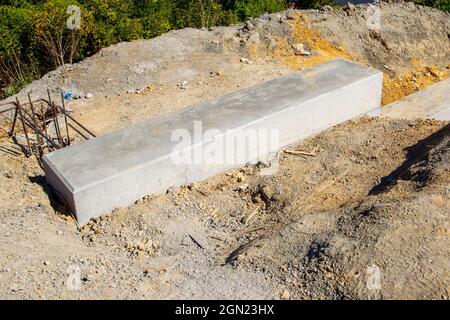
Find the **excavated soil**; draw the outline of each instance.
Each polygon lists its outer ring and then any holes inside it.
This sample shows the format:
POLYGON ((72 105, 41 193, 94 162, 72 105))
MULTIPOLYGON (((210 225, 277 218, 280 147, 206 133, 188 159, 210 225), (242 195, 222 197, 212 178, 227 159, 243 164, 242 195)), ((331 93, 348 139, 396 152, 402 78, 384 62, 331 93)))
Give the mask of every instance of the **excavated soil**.
MULTIPOLYGON (((166 194, 146 197, 127 208, 119 209, 79 230, 69 213, 58 201, 46 184, 42 169, 35 158, 24 158, 19 146, 4 138, 0 148, 0 298, 93 298, 211 298, 338 299, 421 298, 448 299, 450 295, 450 219, 450 182, 449 123, 428 120, 394 120, 365 117, 342 124, 290 147, 269 165, 247 166, 225 173, 203 182, 168 190, 166 194)), ((290 11, 258 18, 245 25, 201 30, 187 29, 171 32, 155 39, 114 45, 78 64, 62 67, 27 87, 18 97, 31 90, 33 96, 41 96, 47 87, 63 87, 83 97, 68 103, 72 113, 96 133, 100 134, 202 101, 340 56, 377 68, 385 73, 383 102, 390 102, 446 77, 450 60, 450 15, 431 8, 418 7, 409 3, 381 3, 381 32, 367 29, 367 5, 357 6, 355 10, 315 11, 290 11), (297 56, 291 45, 301 42, 312 56, 297 56), (93 98, 82 98, 90 92, 93 98)))

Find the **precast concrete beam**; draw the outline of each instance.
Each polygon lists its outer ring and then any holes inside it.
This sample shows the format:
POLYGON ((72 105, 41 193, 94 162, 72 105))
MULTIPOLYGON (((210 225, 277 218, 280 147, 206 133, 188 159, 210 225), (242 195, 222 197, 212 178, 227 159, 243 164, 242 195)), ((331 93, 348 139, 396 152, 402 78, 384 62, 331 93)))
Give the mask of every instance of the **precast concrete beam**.
POLYGON ((43 157, 46 180, 65 201, 75 215, 80 226, 92 219, 119 207, 126 207, 145 195, 163 193, 169 188, 202 180, 246 163, 264 160, 277 153, 279 149, 347 120, 380 109, 382 82, 382 73, 345 60, 337 59, 254 86, 156 118, 145 121, 96 138, 50 153, 43 157))

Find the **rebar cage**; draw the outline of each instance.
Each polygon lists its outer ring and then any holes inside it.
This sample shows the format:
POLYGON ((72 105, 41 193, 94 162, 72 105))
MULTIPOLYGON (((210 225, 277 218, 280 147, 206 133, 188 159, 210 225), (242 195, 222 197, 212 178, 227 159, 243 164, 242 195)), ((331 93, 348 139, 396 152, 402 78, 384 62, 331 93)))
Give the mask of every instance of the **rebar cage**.
POLYGON ((68 113, 66 106, 64 92, 60 90, 47 89, 47 98, 43 98, 32 100, 29 92, 28 95, 28 101, 22 104, 17 96, 14 101, 0 104, 0 114, 2 117, 0 125, 0 131, 13 139, 18 144, 18 134, 23 133, 26 143, 22 146, 25 156, 29 157, 35 155, 40 159, 46 153, 69 146, 70 146, 74 139, 71 135, 71 131, 75 132, 80 138, 88 140, 96 135, 68 113), (58 105, 52 98, 52 92, 57 94, 60 98, 61 103, 58 105))

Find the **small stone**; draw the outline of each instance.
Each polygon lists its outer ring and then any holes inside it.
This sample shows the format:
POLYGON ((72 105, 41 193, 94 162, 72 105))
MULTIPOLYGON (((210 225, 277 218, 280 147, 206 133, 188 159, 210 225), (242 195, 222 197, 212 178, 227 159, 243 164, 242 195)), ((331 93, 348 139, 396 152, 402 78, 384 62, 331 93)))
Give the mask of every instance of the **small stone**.
POLYGON ((244 28, 248 30, 250 30, 254 29, 254 26, 252 22, 248 20, 248 22, 247 20, 244 24, 244 28))
POLYGON ((5 175, 5 177, 10 179, 14 178, 14 176, 13 172, 8 172, 6 173, 5 173, 4 177, 5 175))
POLYGON ((320 9, 323 11, 333 11, 333 8, 331 6, 327 5, 324 6, 320 9))
POLYGON ((222 76, 224 74, 220 71, 211 71, 210 73, 210 77, 222 76))
POLYGON ((91 93, 87 93, 85 97, 86 99, 90 99, 93 98, 93 94, 91 93))
POLYGON ((433 76, 441 80, 442 80, 443 76, 444 76, 444 72, 435 67, 428 66, 427 68, 426 66, 427 71, 433 76))
POLYGON ((285 290, 280 294, 280 299, 284 300, 288 300, 290 297, 290 295, 289 291, 285 290))
POLYGON ((288 11, 286 14, 286 18, 289 20, 294 20, 296 18, 294 12, 292 11, 288 11))
POLYGON ((312 53, 306 50, 305 51, 304 45, 301 43, 296 43, 298 44, 293 44, 292 47, 294 50, 295 55, 297 55, 310 56, 311 54, 312 53))
POLYGON ((274 190, 271 187, 267 186, 263 186, 260 190, 261 197, 266 201, 268 201, 272 200, 275 194, 274 190))
POLYGON ((271 176, 276 175, 279 171, 280 165, 277 159, 274 159, 270 164, 265 167, 260 168, 260 170, 259 174, 262 176, 271 176))
POLYGON ((269 162, 264 160, 260 160, 256 165, 259 169, 269 167, 270 165, 270 163, 269 162))
POLYGON ((44 260, 44 265, 47 266, 51 265, 50 264, 50 261, 46 260, 45 262, 44 260))
POLYGON ((248 189, 249 188, 249 184, 242 184, 244 185, 240 185, 237 189, 238 191, 242 192, 248 189))
POLYGON ((47 213, 49 213, 53 211, 51 206, 48 204, 41 202, 39 202, 38 205, 39 208, 41 208, 41 210, 47 213))
POLYGON ((249 60, 251 59, 244 58, 240 58, 240 62, 246 64, 253 64, 253 61, 249 60))
POLYGON ((64 233, 62 231, 58 230, 57 229, 56 233, 59 237, 60 236, 64 233))
POLYGON ((236 175, 236 178, 237 182, 243 182, 245 179, 245 177, 243 173, 242 172, 238 172, 236 175))
POLYGON ((186 80, 185 80, 181 82, 178 86, 180 89, 187 89, 188 85, 188 81, 186 80))
POLYGON ((156 272, 156 271, 155 269, 150 267, 151 268, 146 268, 148 269, 144 270, 144 273, 145 275, 149 275, 156 272))
POLYGON ((346 6, 342 9, 345 9, 343 10, 347 12, 354 11, 356 10, 356 6, 353 4, 349 2, 347 2, 346 6))

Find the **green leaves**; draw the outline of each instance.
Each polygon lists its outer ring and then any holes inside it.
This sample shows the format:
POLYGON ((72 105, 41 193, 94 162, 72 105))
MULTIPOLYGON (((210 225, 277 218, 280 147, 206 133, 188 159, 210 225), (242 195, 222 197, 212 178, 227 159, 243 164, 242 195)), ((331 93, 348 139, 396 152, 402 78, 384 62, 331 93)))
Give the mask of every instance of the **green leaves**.
POLYGON ((417 4, 434 7, 440 9, 440 10, 450 12, 450 0, 412 0, 417 4))
POLYGON ((17 8, 6 6, 0 6, 0 57, 11 52, 11 50, 18 51, 26 51, 33 43, 32 37, 33 31, 33 17, 32 10, 21 8, 17 8))
POLYGON ((285 7, 285 1, 281 0, 237 0, 236 3, 236 8, 235 10, 240 19, 244 20, 248 18, 253 18, 261 15, 265 13, 271 13, 283 10, 285 7))

